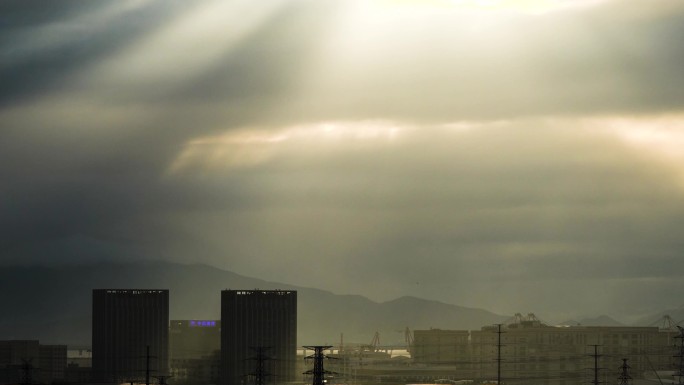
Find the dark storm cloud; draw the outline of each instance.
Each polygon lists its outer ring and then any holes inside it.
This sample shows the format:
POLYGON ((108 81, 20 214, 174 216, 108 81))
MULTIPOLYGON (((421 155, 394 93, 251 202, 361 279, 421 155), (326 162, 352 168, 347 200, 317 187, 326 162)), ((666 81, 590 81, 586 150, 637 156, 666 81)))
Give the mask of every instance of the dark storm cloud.
POLYGON ((27 99, 36 98, 47 92, 57 92, 69 88, 69 82, 87 65, 117 50, 158 27, 160 23, 183 9, 180 2, 169 2, 163 7, 156 3, 129 8, 133 1, 87 3, 76 1, 38 1, 34 2, 8 1, 0 5, 0 15, 3 33, 0 39, 0 75, 3 79, 3 86, 0 92, 0 105, 14 104, 27 99))
MULTIPOLYGON (((158 84, 154 87, 138 88, 135 84, 146 79, 126 79, 122 86, 105 79, 93 79, 94 85, 103 82, 112 88, 96 89, 78 80, 80 75, 144 37, 182 17, 193 8, 181 2, 105 2, 96 7, 83 2, 67 3, 57 11, 34 3, 3 3, 3 28, 8 32, 2 42, 2 99, 6 104, 3 114, 0 148, 3 161, 0 172, 4 180, 2 211, 3 247, 8 259, 20 259, 7 251, 44 238, 51 239, 84 233, 107 237, 112 227, 135 221, 138 217, 163 215, 166 210, 204 204, 205 196, 215 194, 195 187, 160 180, 161 175, 185 141, 196 135, 246 121, 257 112, 236 108, 246 99, 265 108, 269 105, 264 95, 278 95, 286 85, 280 61, 273 61, 267 53, 281 51, 283 56, 305 56, 306 43, 312 39, 297 30, 299 40, 285 47, 261 48, 265 42, 314 20, 296 4, 282 9, 230 54, 226 54, 206 72, 179 79, 173 84, 158 84), (222 89, 221 102, 209 108, 193 107, 205 99, 212 99, 222 89), (62 33, 66 36, 43 36, 34 32, 41 29, 62 33), (21 45, 45 45, 45 50, 32 50, 21 45), (80 92, 97 94, 83 100, 80 92)), ((165 226, 150 226, 146 236, 152 236, 158 228, 169 231, 165 226)), ((230 195, 222 191, 221 198, 231 204, 230 195)), ((217 205, 217 199, 209 199, 205 205, 217 205)), ((197 2, 194 6, 199 7, 209 2, 197 2)), ((192 51, 181 55, 192 56, 192 51)))
MULTIPOLYGON (((285 6, 271 2, 264 3, 280 10, 268 16, 261 26, 230 50, 214 40, 179 43, 179 47, 147 47, 149 59, 169 56, 172 60, 160 64, 160 71, 177 75, 158 79, 151 73, 132 71, 133 76, 121 77, 92 69, 103 61, 111 62, 109 69, 127 65, 126 48, 157 34, 212 2, 174 3, 151 1, 121 9, 101 23, 95 15, 103 9, 74 10, 64 15, 33 17, 39 21, 20 28, 14 21, 3 42, 4 101, 9 103, 46 92, 81 91, 111 104, 140 103, 167 106, 183 103, 211 103, 264 122, 388 117, 436 121, 477 117, 629 111, 659 111, 676 109, 682 105, 680 59, 684 57, 684 49, 678 42, 684 31, 683 8, 668 0, 648 8, 614 2, 547 15, 512 15, 498 23, 478 22, 476 17, 446 11, 440 15, 417 13, 413 16, 385 10, 379 22, 372 17, 357 19, 347 3, 291 1, 285 6), (197 49, 208 46, 221 53, 207 68, 193 69, 197 49), (16 55, 34 44, 42 48, 16 55), (42 36, 35 36, 40 27, 46 29, 42 36), (175 49, 184 49, 175 56, 168 54, 175 49)), ((229 12, 225 18, 225 35, 239 18, 229 12)), ((10 16, 15 12, 7 12, 9 21, 29 17, 10 16)), ((101 3, 100 8, 117 8, 111 3, 101 3)), ((204 112, 219 119, 216 109, 204 112)))
POLYGON ((623 116, 630 124, 641 115, 657 130, 669 124, 656 115, 669 110, 671 122, 681 122, 684 9, 678 2, 654 2, 646 7, 614 2, 540 15, 506 14, 500 20, 482 11, 379 8, 365 15, 354 1, 228 2, 207 0, 196 2, 3 2, 0 11, 0 233, 0 257, 4 263, 150 257, 205 262, 260 277, 389 299, 407 293, 501 311, 564 311, 551 298, 562 297, 577 308, 600 311, 628 290, 635 299, 669 307, 681 285, 673 273, 682 268, 680 233, 684 220, 680 160, 663 160, 661 148, 631 147, 618 130, 608 130, 614 116, 623 116), (583 302, 592 290, 606 287, 604 296, 583 302))

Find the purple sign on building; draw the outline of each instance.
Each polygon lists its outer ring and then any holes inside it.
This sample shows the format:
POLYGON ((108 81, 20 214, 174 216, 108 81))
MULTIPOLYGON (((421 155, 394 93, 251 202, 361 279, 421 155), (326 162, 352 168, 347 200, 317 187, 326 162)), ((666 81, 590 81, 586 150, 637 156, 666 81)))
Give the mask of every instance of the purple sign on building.
POLYGON ((216 321, 202 320, 191 320, 189 326, 192 327, 215 327, 216 325, 216 321))

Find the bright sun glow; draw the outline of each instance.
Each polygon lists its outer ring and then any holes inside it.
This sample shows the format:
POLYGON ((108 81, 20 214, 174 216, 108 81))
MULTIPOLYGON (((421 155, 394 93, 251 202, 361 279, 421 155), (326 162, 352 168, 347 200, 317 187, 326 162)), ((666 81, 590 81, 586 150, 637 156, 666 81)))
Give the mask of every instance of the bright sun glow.
MULTIPOLYGON (((282 157, 322 157, 359 148, 370 149, 388 145, 419 131, 414 127, 386 121, 361 121, 357 122, 323 122, 312 124, 289 126, 276 129, 249 129, 229 130, 222 134, 197 138, 188 142, 168 170, 170 174, 190 170, 231 170, 257 166, 282 157)), ((580 120, 557 120, 570 126, 582 125, 591 132, 608 134, 630 147, 637 149, 643 156, 662 163, 680 173, 684 184, 684 115, 636 117, 600 117, 580 120)), ((505 121, 484 122, 456 122, 439 126, 421 127, 421 131, 440 128, 446 133, 467 134, 483 129, 510 125, 505 121)))
POLYGON ((620 117, 589 119, 588 124, 603 130, 629 146, 638 150, 643 157, 651 159, 665 165, 679 175, 679 184, 684 188, 684 115, 669 115, 646 117, 620 117))
POLYGON ((195 139, 187 143, 184 149, 170 167, 169 172, 173 173, 196 167, 209 170, 240 168, 254 166, 264 163, 279 155, 294 149, 296 153, 310 153, 318 151, 328 152, 348 148, 355 145, 379 145, 396 140, 405 127, 401 128, 391 123, 379 121, 363 122, 324 122, 316 124, 292 126, 274 130, 245 129, 241 130, 230 130, 223 134, 195 139))
POLYGON ((601 123, 604 127, 629 145, 638 148, 653 157, 678 164, 684 166, 684 116, 675 116, 669 116, 657 117, 648 119, 644 118, 639 119, 621 118, 606 119, 601 123))
POLYGON ((596 3, 598 0, 577 0, 573 1, 561 0, 377 0, 381 3, 388 6, 420 6, 472 9, 495 10, 508 10, 529 13, 542 13, 572 6, 582 5, 590 3, 596 3))

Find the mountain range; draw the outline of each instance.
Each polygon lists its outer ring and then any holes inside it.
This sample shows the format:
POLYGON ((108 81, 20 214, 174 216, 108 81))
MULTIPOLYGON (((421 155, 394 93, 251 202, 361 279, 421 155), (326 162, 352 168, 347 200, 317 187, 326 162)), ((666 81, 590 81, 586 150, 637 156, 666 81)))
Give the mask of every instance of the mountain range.
POLYGON ((574 326, 627 326, 613 318, 606 315, 601 315, 601 316, 590 318, 584 318, 579 321, 570 320, 560 323, 561 325, 574 326))
MULTIPOLYGON (((340 295, 319 289, 299 287, 247 277, 228 271, 201 264, 180 264, 165 262, 118 263, 103 262, 94 264, 50 266, 0 266, 0 301, 5 305, 0 315, 0 339, 39 339, 43 343, 56 343, 74 345, 90 345, 91 323, 92 289, 154 288, 170 290, 170 319, 220 319, 220 291, 226 289, 277 289, 298 291, 298 339, 300 344, 334 344, 344 338, 345 343, 369 343, 377 331, 380 335, 380 344, 404 344, 404 329, 479 329, 483 326, 506 321, 509 317, 483 310, 406 296, 390 301, 379 303, 358 295, 340 295)), ((609 322, 603 326, 620 324, 614 320, 600 317, 591 322, 581 321, 585 325, 609 322)))

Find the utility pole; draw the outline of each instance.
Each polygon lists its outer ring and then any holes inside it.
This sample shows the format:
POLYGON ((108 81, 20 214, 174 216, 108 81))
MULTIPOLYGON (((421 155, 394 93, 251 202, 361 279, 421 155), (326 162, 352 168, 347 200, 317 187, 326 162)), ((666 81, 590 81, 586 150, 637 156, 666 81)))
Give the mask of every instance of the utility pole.
POLYGON ((619 369, 620 369, 620 376, 618 377, 619 383, 619 385, 629 385, 629 381, 633 378, 629 375, 629 371, 630 367, 627 363, 628 359, 624 358, 623 359, 623 363, 619 369))
POLYGON ((146 385, 150 385, 150 347, 148 344, 146 347, 146 385))
POLYGON ((598 364, 599 362, 599 357, 601 357, 602 356, 598 354, 598 347, 601 345, 590 345, 588 346, 593 346, 594 353, 590 355, 594 360, 594 366, 593 370, 594 372, 594 378, 592 382, 591 383, 595 385, 600 385, 598 384, 602 383, 599 379, 599 371, 603 368, 599 368, 598 364))
POLYGON ((266 361, 272 360, 272 358, 266 355, 266 351, 272 347, 251 347, 255 352, 255 356, 248 359, 255 361, 255 367, 254 372, 247 374, 253 376, 254 380, 254 385, 266 385, 266 378, 272 375, 271 373, 267 371, 265 365, 266 361))
POLYGON ((502 360, 501 355, 501 349, 502 347, 501 336, 504 332, 505 333, 502 329, 502 324, 496 324, 497 326, 497 359, 496 357, 497 365, 497 384, 500 385, 501 383, 501 364, 502 360))
MULTIPOLYGON (((135 363, 136 368, 138 366, 137 362, 141 359, 145 359, 145 370, 144 368, 145 376, 145 385, 151 385, 151 377, 157 378, 160 376, 152 376, 151 373, 154 372, 158 372, 158 370, 150 368, 151 359, 158 359, 157 356, 150 355, 150 345, 146 345, 146 350, 145 355, 135 356, 131 356, 130 359, 135 360, 136 364, 135 363)), ((140 383, 141 379, 140 378, 142 370, 135 370, 137 377, 133 378, 123 378, 122 381, 130 383, 132 385, 135 383, 140 383)), ((167 378, 170 376, 166 376, 167 378)))
POLYGON ((325 375, 336 374, 338 373, 324 370, 324 360, 334 358, 325 355, 323 351, 330 348, 333 346, 304 346, 304 348, 313 350, 314 352, 312 355, 305 357, 305 360, 313 360, 314 366, 312 370, 308 370, 303 374, 312 375, 312 385, 324 385, 325 381, 325 375))
MULTIPOLYGON (((158 372, 158 370, 154 369, 150 369, 150 362, 151 358, 158 359, 158 357, 156 356, 151 356, 150 353, 150 346, 146 344, 146 353, 145 357, 146 361, 145 378, 145 383, 146 385, 150 385, 150 382, 151 372, 158 372)), ((170 378, 172 376, 165 375, 167 376, 159 375, 158 376, 154 376, 154 377, 159 379, 164 376, 164 382, 166 378, 170 378)))

